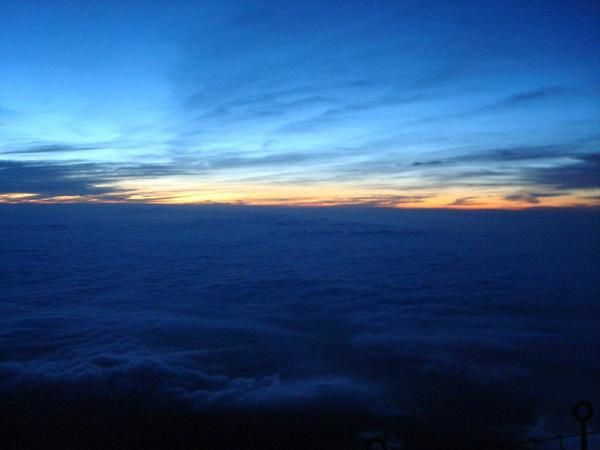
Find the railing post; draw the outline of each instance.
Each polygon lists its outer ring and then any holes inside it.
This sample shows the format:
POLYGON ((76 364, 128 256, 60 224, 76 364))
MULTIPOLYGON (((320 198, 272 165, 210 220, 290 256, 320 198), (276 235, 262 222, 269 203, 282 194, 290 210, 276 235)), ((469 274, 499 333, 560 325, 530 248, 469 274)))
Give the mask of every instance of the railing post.
POLYGON ((557 439, 559 439, 560 445, 560 449, 563 450, 564 450, 564 443, 562 435, 558 434, 560 435, 557 435, 557 439))
POLYGON ((580 424, 580 428, 581 450, 589 450, 588 444, 587 433, 587 423, 593 415, 593 408, 591 403, 586 401, 580 401, 575 404, 573 408, 573 414, 576 419, 580 424))

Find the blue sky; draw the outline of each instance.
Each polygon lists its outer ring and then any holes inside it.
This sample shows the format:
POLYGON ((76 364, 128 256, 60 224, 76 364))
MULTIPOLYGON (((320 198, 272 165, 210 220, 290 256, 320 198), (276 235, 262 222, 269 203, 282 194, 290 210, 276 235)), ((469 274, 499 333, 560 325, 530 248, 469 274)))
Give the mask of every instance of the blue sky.
POLYGON ((0 0, 0 201, 112 201, 319 204, 361 203, 388 206, 504 207, 598 205, 600 190, 600 61, 595 44, 600 41, 600 7, 592 1, 429 2, 425 1, 218 1, 49 2, 0 0))

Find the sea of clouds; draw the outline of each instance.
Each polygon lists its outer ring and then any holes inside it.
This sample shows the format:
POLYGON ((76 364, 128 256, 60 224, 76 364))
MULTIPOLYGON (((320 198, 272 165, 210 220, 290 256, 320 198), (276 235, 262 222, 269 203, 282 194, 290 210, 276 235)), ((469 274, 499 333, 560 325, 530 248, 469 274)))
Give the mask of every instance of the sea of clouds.
POLYGON ((147 408, 176 408, 207 413, 233 411, 337 414, 350 411, 373 416, 410 417, 432 428, 491 428, 553 434, 577 428, 569 413, 571 403, 582 398, 600 400, 600 326, 600 215, 592 211, 466 212, 454 211, 411 211, 364 208, 169 207, 136 205, 0 205, 0 399, 18 404, 33 399, 50 404, 109 403, 112 398, 126 398, 147 408))

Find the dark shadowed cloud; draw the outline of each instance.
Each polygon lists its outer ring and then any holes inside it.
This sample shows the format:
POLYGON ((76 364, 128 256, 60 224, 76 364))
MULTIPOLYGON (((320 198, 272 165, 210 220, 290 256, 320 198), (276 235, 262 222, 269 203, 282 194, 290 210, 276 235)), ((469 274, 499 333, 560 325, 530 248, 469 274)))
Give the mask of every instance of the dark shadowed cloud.
POLYGON ((503 148, 495 148, 483 151, 475 151, 469 154, 461 156, 455 158, 456 161, 468 162, 469 161, 485 161, 501 163, 506 162, 510 162, 534 160, 559 158, 573 155, 577 150, 572 146, 548 145, 543 146, 519 146, 503 148))
POLYGON ((531 182, 543 185, 548 185, 560 189, 596 189, 600 188, 600 153, 593 153, 595 154, 580 155, 573 158, 574 162, 547 168, 541 168, 525 170, 525 175, 531 182))
POLYGON ((86 163, 56 164, 52 163, 36 162, 0 161, 0 192, 7 193, 15 192, 32 193, 51 195, 77 195, 96 194, 110 192, 112 188, 100 188, 93 186, 106 180, 92 174, 97 165, 86 163))
POLYGON ((567 91, 564 87, 558 86, 550 86, 528 91, 515 93, 501 100, 495 105, 490 106, 490 108, 499 107, 508 107, 525 105, 531 102, 553 97, 561 95, 567 91))
POLYGON ((450 156, 444 159, 423 160, 412 162, 413 166, 423 168, 441 166, 461 166, 467 163, 494 163, 494 165, 505 163, 515 163, 539 160, 549 160, 576 156, 578 151, 576 144, 572 145, 551 145, 529 146, 517 146, 501 148, 477 149, 454 156, 450 156))
POLYGON ((473 206, 482 205, 482 203, 477 199, 480 197, 474 196, 466 196, 468 197, 464 197, 458 198, 448 205, 449 206, 473 206))
MULTIPOLYGON (((566 190, 562 194, 554 192, 533 191, 507 196, 508 200, 528 200, 532 203, 538 203, 541 198, 567 194, 569 189, 597 189, 600 185, 600 170, 598 154, 592 153, 582 153, 576 145, 552 146, 512 147, 475 151, 457 156, 452 156, 445 159, 435 159, 412 162, 411 167, 420 171, 423 178, 432 182, 447 182, 454 186, 458 182, 462 185, 467 184, 482 186, 486 185, 525 186, 537 185, 550 186, 555 189, 566 190)), ((404 172, 408 170, 406 166, 399 165, 396 170, 404 172)))
POLYGON ((102 149, 102 146, 88 145, 53 144, 42 144, 38 145, 26 146, 20 149, 0 150, 0 154, 7 155, 15 154, 13 155, 39 154, 47 154, 56 153, 63 154, 86 151, 97 150, 102 149))
POLYGON ((539 204, 541 200, 540 199, 552 197, 556 197, 567 194, 569 192, 559 192, 555 193, 551 192, 542 192, 538 193, 534 192, 527 192, 525 193, 518 193, 509 195, 504 197, 506 200, 518 202, 523 202, 531 204, 539 204))
POLYGON ((97 186, 125 179, 156 178, 169 175, 180 174, 184 171, 168 165, 154 164, 129 164, 78 162, 26 161, 5 161, 0 161, 0 193, 32 193, 44 195, 89 195, 110 193, 116 190, 110 186, 97 186))

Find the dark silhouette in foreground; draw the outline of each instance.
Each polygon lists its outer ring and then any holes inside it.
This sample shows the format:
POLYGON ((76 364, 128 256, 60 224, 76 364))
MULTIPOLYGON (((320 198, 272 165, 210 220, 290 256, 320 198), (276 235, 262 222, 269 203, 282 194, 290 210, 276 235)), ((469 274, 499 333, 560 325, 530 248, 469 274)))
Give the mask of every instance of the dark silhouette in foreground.
MULTIPOLYGON (((593 407, 590 401, 580 401, 574 404, 572 412, 575 419, 579 422, 580 432, 563 435, 559 434, 550 437, 531 439, 521 442, 505 442, 501 444, 480 443, 480 450, 525 450, 538 449, 539 445, 554 443, 559 446, 560 450, 565 450, 568 441, 570 449, 589 450, 589 435, 600 435, 600 431, 590 432, 587 428, 587 424, 593 416, 593 407), (576 439, 580 442, 575 443, 576 439)), ((454 441, 445 442, 436 440, 441 437, 433 433, 426 437, 422 436, 420 441, 410 443, 400 437, 402 433, 391 435, 370 437, 365 445, 368 450, 385 450, 415 448, 451 448, 455 445, 454 441)), ((467 438, 462 436, 463 442, 462 448, 476 448, 479 446, 467 438)))
POLYGON ((314 450, 323 449, 365 449, 367 442, 358 435, 360 431, 399 426, 412 431, 403 435, 405 449, 415 449, 440 448, 441 443, 446 449, 478 449, 491 435, 473 435, 466 437, 459 433, 437 432, 409 419, 399 422, 397 418, 388 420, 387 425, 384 419, 345 413, 341 410, 338 415, 294 412, 258 411, 239 412, 227 411, 207 414, 155 408, 151 410, 123 405, 117 408, 99 408, 92 405, 64 409, 24 408, 4 404, 1 430, 3 449, 26 449, 30 448, 59 449, 199 449, 203 450, 256 449, 314 450))
POLYGON ((437 430, 411 419, 384 419, 341 412, 337 415, 306 413, 290 413, 270 411, 204 413, 184 412, 174 409, 150 410, 130 404, 125 400, 121 404, 95 405, 81 403, 77 405, 55 405, 55 410, 2 401, 2 449, 44 448, 129 449, 150 449, 155 448, 186 449, 190 448, 207 450, 236 449, 386 449, 401 448, 405 450, 452 449, 468 450, 533 448, 536 444, 555 439, 562 445, 569 438, 570 448, 574 448, 571 438, 581 437, 581 450, 589 450, 587 439, 587 425, 593 414, 590 402, 578 402, 572 411, 580 424, 580 433, 517 443, 509 436, 478 430, 466 434, 463 430, 453 432, 442 424, 437 430), (400 438, 395 443, 383 437, 361 438, 359 431, 379 427, 402 430, 395 435, 400 438))

